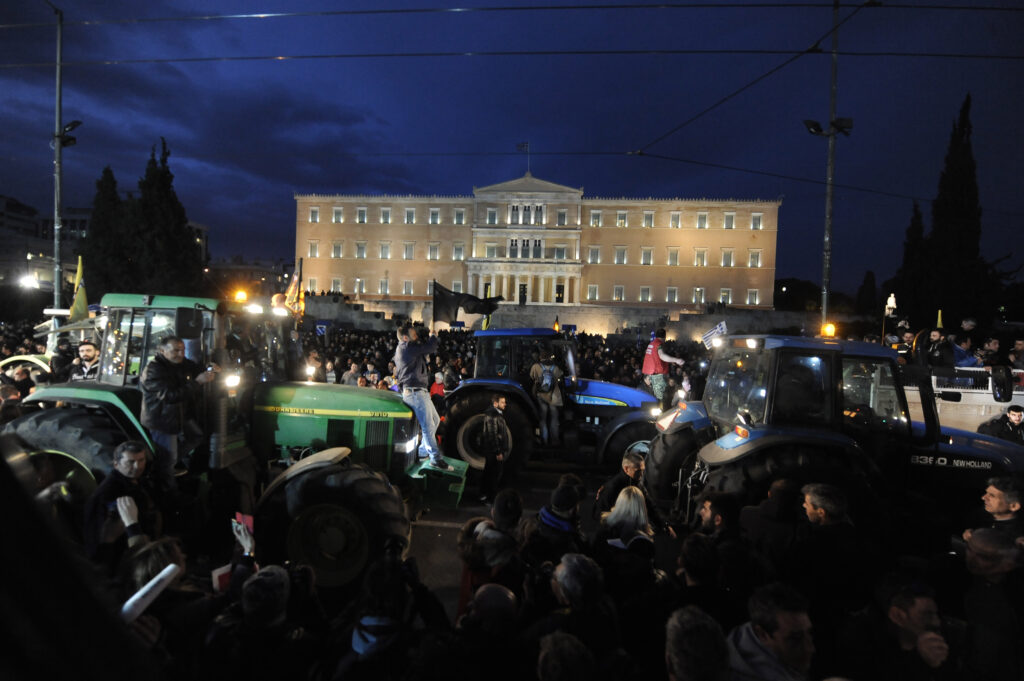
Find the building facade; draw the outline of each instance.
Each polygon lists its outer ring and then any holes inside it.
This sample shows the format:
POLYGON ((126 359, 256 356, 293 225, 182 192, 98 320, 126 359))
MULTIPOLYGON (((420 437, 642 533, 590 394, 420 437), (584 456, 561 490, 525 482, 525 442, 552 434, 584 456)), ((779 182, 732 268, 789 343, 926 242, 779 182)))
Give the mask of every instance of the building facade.
POLYGON ((303 280, 306 291, 342 293, 368 303, 428 300, 435 279, 443 286, 482 297, 503 295, 505 304, 665 308, 680 312, 703 312, 711 302, 751 309, 772 309, 779 200, 646 199, 585 197, 582 190, 545 181, 528 174, 512 181, 474 189, 472 196, 296 195, 296 256, 303 259, 303 280))

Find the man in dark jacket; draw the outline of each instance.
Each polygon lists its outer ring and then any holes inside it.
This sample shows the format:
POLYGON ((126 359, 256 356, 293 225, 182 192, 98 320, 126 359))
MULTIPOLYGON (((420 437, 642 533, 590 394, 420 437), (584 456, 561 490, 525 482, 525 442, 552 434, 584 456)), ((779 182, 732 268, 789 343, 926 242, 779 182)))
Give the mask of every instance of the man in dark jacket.
POLYGON ((75 355, 71 348, 70 338, 63 337, 58 340, 55 353, 50 359, 50 373, 52 377, 52 382, 57 383, 68 382, 72 368, 75 355))
POLYGON ((621 470, 614 476, 608 479, 599 489, 596 495, 594 510, 594 517, 600 517, 600 514, 611 510, 615 503, 620 492, 627 486, 635 486, 643 492, 647 508, 648 520, 653 528, 659 532, 666 532, 675 539, 675 531, 665 520, 660 511, 654 503, 643 482, 645 467, 644 457, 640 454, 635 452, 627 452, 623 457, 621 470))
MULTIPOLYGON (((438 337, 431 335, 423 341, 419 340, 420 330, 411 324, 404 324, 398 331, 399 342, 394 355, 396 384, 401 387, 403 402, 412 409, 420 426, 422 436, 419 448, 421 458, 429 457, 429 465, 433 468, 444 471, 455 470, 444 459, 438 447, 436 433, 440 418, 430 398, 429 391, 429 376, 427 359, 429 354, 436 352, 438 345, 438 337)), ((368 369, 373 365, 368 361, 368 369)))
POLYGON ((480 501, 487 503, 493 502, 500 483, 505 463, 511 451, 511 434, 503 414, 508 402, 504 395, 494 394, 492 398, 492 405, 485 411, 481 446, 486 457, 485 466, 481 477, 480 488, 480 501))
POLYGON ((99 370, 99 352, 97 346, 90 340, 84 340, 79 344, 78 351, 78 357, 72 361, 70 370, 67 379, 71 381, 88 380, 97 379, 99 370))
POLYGON ((1024 445, 1024 408, 1018 405, 1010 405, 1004 415, 984 423, 978 427, 978 432, 984 434, 1003 439, 1018 445, 1024 445))
POLYGON ((172 336, 164 339, 157 348, 157 353, 144 369, 140 382, 143 398, 141 422, 149 430, 156 449, 155 471, 158 487, 162 490, 174 490, 175 467, 179 464, 179 457, 189 452, 179 450, 179 440, 184 437, 186 427, 195 428, 195 403, 203 385, 214 380, 219 367, 212 365, 204 371, 202 367, 186 358, 184 343, 180 338, 172 336))
POLYGON ((948 341, 943 336, 942 329, 936 328, 930 331, 928 342, 924 346, 924 351, 919 357, 921 362, 930 366, 953 367, 955 361, 952 348, 948 341))

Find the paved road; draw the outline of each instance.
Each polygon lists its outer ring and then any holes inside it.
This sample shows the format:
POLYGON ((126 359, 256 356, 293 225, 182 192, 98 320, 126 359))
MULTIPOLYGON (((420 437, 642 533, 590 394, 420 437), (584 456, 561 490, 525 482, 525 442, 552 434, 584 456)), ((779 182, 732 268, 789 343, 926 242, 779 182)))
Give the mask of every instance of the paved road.
MULTIPOLYGON (((471 471, 462 500, 457 510, 433 509, 424 513, 414 524, 409 555, 416 557, 423 582, 434 591, 444 604, 450 617, 454 618, 458 598, 462 564, 456 553, 456 541, 459 530, 467 520, 479 516, 489 516, 490 509, 476 500, 476 471, 471 471)), ((547 503, 560 475, 568 470, 567 466, 541 465, 530 465, 511 486, 522 495, 524 506, 524 518, 534 515, 547 503)), ((589 534, 596 529, 597 523, 592 517, 594 493, 609 475, 578 469, 573 469, 585 482, 589 495, 580 508, 584 532, 589 534)), ((670 537, 656 538, 656 565, 662 569, 673 570, 679 544, 670 537)))

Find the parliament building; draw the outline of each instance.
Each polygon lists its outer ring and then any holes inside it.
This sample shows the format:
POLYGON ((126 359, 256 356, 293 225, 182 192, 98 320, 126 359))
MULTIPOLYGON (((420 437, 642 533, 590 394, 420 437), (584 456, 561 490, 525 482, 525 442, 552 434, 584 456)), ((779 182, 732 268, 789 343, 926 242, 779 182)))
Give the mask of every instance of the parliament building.
POLYGON ((584 197, 583 190, 542 180, 528 173, 519 179, 474 189, 470 196, 296 194, 296 257, 302 259, 304 289, 344 294, 351 300, 369 304, 429 301, 433 279, 452 290, 482 297, 502 295, 507 305, 662 309, 677 314, 705 311, 712 302, 745 309, 772 309, 779 200, 584 197))

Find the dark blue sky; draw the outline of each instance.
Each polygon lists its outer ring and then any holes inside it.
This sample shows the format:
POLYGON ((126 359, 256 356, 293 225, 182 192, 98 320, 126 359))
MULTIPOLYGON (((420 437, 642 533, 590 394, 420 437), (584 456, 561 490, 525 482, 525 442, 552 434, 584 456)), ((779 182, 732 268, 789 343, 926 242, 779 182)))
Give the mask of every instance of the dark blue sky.
MULTIPOLYGON (((669 131, 808 48, 832 28, 831 4, 812 7, 606 9, 328 14, 331 10, 442 9, 442 3, 390 0, 353 2, 114 2, 65 2, 64 121, 79 119, 78 144, 65 152, 65 205, 89 205, 102 167, 111 165, 122 189, 134 189, 152 146, 167 138, 177 190, 190 218, 209 225, 213 256, 294 257, 294 192, 461 194, 524 174, 527 158, 514 152, 517 142, 530 141, 534 175, 580 188, 590 196, 782 198, 776 276, 820 280, 827 141, 806 133, 802 119, 828 120, 830 38, 822 42, 823 53, 804 55, 653 145, 669 131), (126 22, 258 12, 318 13, 313 16, 126 22), (643 51, 720 50, 718 54, 622 54, 643 51), (469 52, 515 52, 498 56, 421 56, 469 52), (777 54, 741 54, 743 50, 781 51, 777 54), (268 56, 317 57, 272 60, 268 56)), ((868 268, 887 279, 898 265, 913 197, 920 198, 927 223, 953 119, 970 91, 986 256, 1011 255, 1013 264, 1024 264, 1020 233, 1024 146, 1021 129, 1024 14, 1017 2, 980 0, 1013 11, 929 9, 922 1, 862 9, 843 24, 838 38, 841 53, 839 64, 838 115, 855 119, 853 135, 837 142, 836 183, 875 191, 836 188, 832 283, 852 293, 868 268), (979 55, 985 57, 866 56, 862 53, 979 55)), ((51 212, 55 33, 52 13, 43 0, 28 0, 0 10, 0 191, 51 212)), ((462 5, 541 7, 506 0, 462 5)), ((841 19, 857 9, 844 4, 841 19)))

